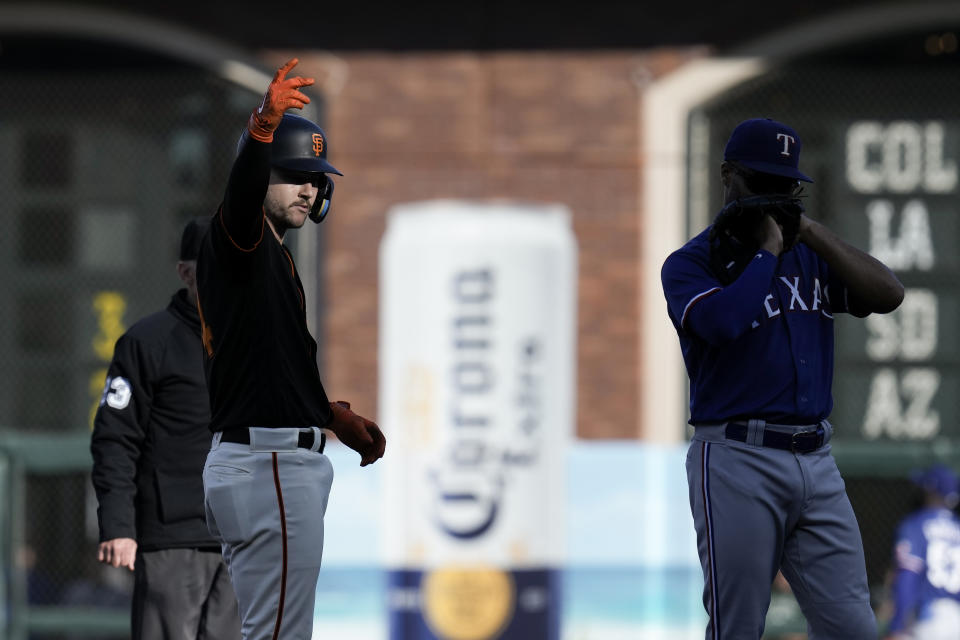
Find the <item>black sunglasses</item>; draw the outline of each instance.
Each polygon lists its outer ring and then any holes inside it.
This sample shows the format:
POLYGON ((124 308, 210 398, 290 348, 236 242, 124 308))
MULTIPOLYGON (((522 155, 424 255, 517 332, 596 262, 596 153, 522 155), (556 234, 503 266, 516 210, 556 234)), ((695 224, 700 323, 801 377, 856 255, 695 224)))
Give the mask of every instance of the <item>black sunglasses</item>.
POLYGON ((320 189, 325 185, 328 179, 325 173, 316 172, 298 171, 274 167, 279 177, 284 183, 293 184, 301 184, 310 183, 314 186, 320 189))

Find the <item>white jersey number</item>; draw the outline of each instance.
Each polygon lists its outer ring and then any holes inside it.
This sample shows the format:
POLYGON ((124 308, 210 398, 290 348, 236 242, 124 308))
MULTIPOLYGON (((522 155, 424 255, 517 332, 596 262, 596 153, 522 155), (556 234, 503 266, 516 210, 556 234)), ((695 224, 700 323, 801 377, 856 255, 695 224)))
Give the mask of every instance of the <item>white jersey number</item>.
POLYGON ((931 585, 953 594, 960 593, 960 546, 954 545, 942 540, 933 540, 928 543, 926 563, 927 567, 927 578, 931 585))
POLYGON ((132 389, 129 382, 124 377, 107 378, 103 395, 101 399, 101 405, 105 403, 112 408, 119 410, 125 409, 129 404, 132 394, 132 389))

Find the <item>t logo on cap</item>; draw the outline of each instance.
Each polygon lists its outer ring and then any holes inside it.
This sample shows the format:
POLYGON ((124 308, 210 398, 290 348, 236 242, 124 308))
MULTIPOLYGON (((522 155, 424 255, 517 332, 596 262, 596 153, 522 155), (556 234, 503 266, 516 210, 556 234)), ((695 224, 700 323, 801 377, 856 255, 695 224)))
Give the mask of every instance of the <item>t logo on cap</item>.
POLYGON ((731 134, 724 151, 724 160, 736 162, 756 172, 785 177, 812 183, 812 179, 799 171, 798 166, 802 144, 799 135, 789 126, 768 118, 757 118, 744 121, 737 125, 731 134))
POLYGON ((791 143, 795 142, 795 138, 793 136, 783 133, 778 133, 777 138, 778 140, 782 139, 784 143, 783 148, 780 155, 788 156, 790 155, 789 146, 791 143))

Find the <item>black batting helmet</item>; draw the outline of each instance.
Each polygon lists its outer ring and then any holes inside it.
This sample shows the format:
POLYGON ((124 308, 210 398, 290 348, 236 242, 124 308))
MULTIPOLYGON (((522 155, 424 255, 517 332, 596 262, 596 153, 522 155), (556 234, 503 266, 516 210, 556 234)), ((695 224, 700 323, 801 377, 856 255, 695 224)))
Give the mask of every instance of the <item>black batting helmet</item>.
POLYGON ((327 161, 327 141, 325 133, 318 125, 303 117, 286 113, 275 131, 271 149, 271 164, 276 167, 290 171, 319 174, 319 191, 310 214, 310 219, 319 224, 329 211, 334 184, 325 174, 330 173, 344 175, 327 161))

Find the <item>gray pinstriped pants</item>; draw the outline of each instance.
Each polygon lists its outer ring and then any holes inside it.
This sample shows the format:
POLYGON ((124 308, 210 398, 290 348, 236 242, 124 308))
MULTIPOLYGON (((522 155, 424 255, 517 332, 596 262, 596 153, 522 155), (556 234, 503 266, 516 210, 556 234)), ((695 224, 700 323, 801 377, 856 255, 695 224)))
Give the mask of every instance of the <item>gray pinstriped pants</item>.
MULTIPOLYGON (((706 640, 758 640, 762 634, 773 581, 779 569, 784 573, 807 621, 810 640, 876 640, 877 630, 868 587, 859 527, 828 444, 806 455, 725 439, 722 425, 697 427, 689 448, 686 463, 691 505, 705 582, 704 604, 710 618, 706 632, 706 640)), ((758 442, 758 434, 750 434, 748 442, 758 442)))
POLYGON ((251 429, 251 444, 222 443, 216 433, 205 465, 203 475, 208 528, 219 539, 240 609, 243 640, 311 640, 316 590, 321 562, 323 542, 323 520, 333 479, 333 468, 326 455, 296 446, 298 429, 251 429))

